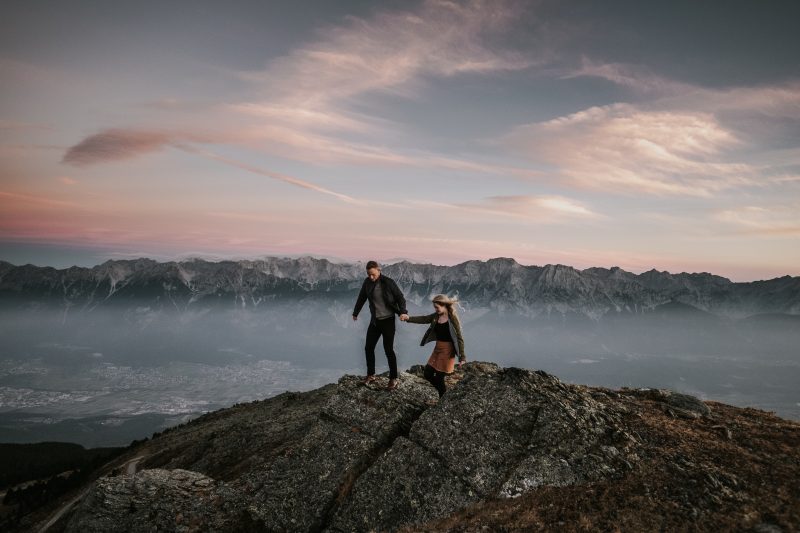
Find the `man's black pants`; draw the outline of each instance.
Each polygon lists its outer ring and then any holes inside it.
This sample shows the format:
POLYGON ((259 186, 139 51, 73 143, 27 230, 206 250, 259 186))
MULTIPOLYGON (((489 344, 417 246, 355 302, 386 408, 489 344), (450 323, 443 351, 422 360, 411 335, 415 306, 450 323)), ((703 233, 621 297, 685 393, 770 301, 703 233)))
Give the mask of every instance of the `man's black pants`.
POLYGON ((383 319, 377 319, 369 324, 366 337, 365 349, 367 364, 367 375, 375 375, 375 348, 380 337, 383 336, 383 346, 389 366, 390 372, 390 379, 396 379, 398 376, 396 355, 393 347, 395 332, 395 317, 393 316, 383 319))

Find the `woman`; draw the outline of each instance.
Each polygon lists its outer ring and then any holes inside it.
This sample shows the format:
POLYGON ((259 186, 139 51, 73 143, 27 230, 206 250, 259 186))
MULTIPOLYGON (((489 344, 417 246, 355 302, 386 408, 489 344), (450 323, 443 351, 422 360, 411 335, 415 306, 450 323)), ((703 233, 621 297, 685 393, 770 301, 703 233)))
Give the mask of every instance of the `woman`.
POLYGON ((402 315, 400 319, 412 323, 429 324, 429 328, 425 333, 420 344, 422 346, 431 341, 436 340, 435 347, 429 358, 424 371, 424 377, 437 389, 440 398, 445 392, 446 388, 444 381, 446 375, 453 373, 456 357, 458 357, 460 369, 466 359, 459 318, 454 307, 456 300, 452 300, 445 295, 439 294, 432 299, 435 312, 429 315, 410 316, 402 315))

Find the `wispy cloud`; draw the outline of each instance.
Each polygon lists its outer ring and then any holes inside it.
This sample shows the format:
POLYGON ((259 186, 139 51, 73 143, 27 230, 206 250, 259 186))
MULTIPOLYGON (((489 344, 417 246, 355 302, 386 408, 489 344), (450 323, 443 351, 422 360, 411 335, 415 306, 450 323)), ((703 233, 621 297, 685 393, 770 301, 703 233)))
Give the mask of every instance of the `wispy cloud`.
POLYGON ((173 131, 117 129, 110 129, 91 136, 69 149, 64 156, 62 162, 73 165, 80 166, 127 159, 154 152, 170 147, 209 159, 215 160, 230 166, 309 190, 328 195, 349 203, 364 203, 354 197, 322 187, 308 181, 241 162, 231 158, 220 155, 189 143, 206 143, 223 140, 228 140, 219 135, 173 131))
MULTIPOLYGON (((123 160, 158 151, 173 143, 230 143, 316 165, 337 164, 412 166, 532 178, 538 174, 530 169, 479 162, 470 157, 449 156, 401 146, 405 126, 380 115, 380 110, 355 110, 354 103, 363 104, 362 94, 389 93, 418 98, 427 79, 467 74, 484 74, 525 69, 544 59, 531 53, 524 54, 494 44, 516 21, 520 13, 528 7, 523 2, 507 0, 493 2, 477 0, 460 3, 441 0, 426 0, 411 10, 376 9, 368 18, 347 17, 342 24, 319 29, 314 40, 267 64, 263 70, 238 73, 241 78, 251 83, 258 96, 254 99, 208 107, 207 120, 216 124, 213 132, 198 134, 198 128, 110 128, 88 137, 69 149, 62 161, 76 166, 123 160)), ((188 104, 176 98, 147 103, 160 109, 179 111, 188 104)), ((408 137, 408 146, 414 145, 414 138, 408 137)))
POLYGON ((457 210, 487 215, 529 219, 541 223, 556 223, 581 219, 594 219, 603 218, 600 214, 593 211, 581 202, 559 195, 510 195, 506 196, 492 196, 475 203, 451 203, 422 200, 410 202, 416 206, 426 208, 457 210))
POLYGON ((567 178, 576 186, 632 193, 677 194, 704 196, 733 186, 753 184, 754 169, 747 164, 726 162, 721 157, 742 144, 736 135, 720 125, 713 115, 701 112, 646 111, 627 104, 596 107, 552 120, 518 127, 504 138, 508 145, 539 161, 553 165, 557 173, 567 178))
POLYGON ((787 171, 800 163, 794 152, 784 151, 778 167, 774 156, 761 156, 787 140, 787 131, 800 131, 800 82, 791 82, 770 86, 711 89, 663 78, 640 65, 596 62, 584 57, 581 66, 561 78, 599 77, 636 91, 644 99, 638 104, 617 104, 590 108, 549 121, 519 126, 502 139, 510 148, 521 151, 534 160, 552 165, 555 173, 575 186, 636 193, 708 196, 723 190, 741 187, 766 186, 786 180, 787 171))
POLYGON ((174 143, 176 148, 211 159, 215 160, 240 169, 309 190, 332 196, 348 203, 358 204, 366 202, 345 194, 339 193, 304 180, 280 173, 264 169, 228 158, 203 149, 179 143, 174 143))
MULTIPOLYGON (((786 181, 787 170, 800 163, 792 151, 784 151, 779 164, 771 151, 775 148, 785 149, 786 140, 800 131, 800 82, 791 82, 770 86, 711 89, 664 78, 640 65, 596 62, 584 57, 580 67, 565 74, 561 78, 595 77, 604 79, 637 92, 641 103, 633 104, 622 103, 586 109, 548 121, 519 126, 503 138, 507 146, 538 162, 551 165, 555 175, 565 179, 570 186, 618 192, 663 195, 709 196, 724 190, 743 187, 762 187, 786 181)), ((796 141, 789 149, 798 147, 796 141)))
POLYGON ((239 73, 242 78, 254 84, 262 98, 251 101, 231 104, 229 109, 254 121, 247 129, 251 135, 251 146, 273 153, 316 164, 337 163, 364 165, 399 165, 531 177, 536 173, 523 168, 482 163, 470 157, 449 157, 401 147, 405 125, 380 116, 380 111, 364 109, 363 95, 383 93, 415 98, 420 96, 427 80, 466 74, 485 74, 524 69, 543 61, 543 57, 532 53, 524 54, 497 46, 494 42, 514 25, 526 6, 520 2, 503 0, 491 2, 476 0, 460 3, 438 0, 426 0, 412 10, 395 11, 377 10, 368 18, 347 17, 343 24, 319 30, 315 40, 270 63, 261 71, 239 73))
POLYGON ((594 61, 586 56, 582 56, 580 67, 572 70, 561 76, 561 79, 567 79, 583 77, 593 77, 605 79, 618 85, 624 86, 639 92, 654 95, 664 95, 684 93, 696 89, 693 86, 662 77, 643 66, 618 63, 607 63, 594 61))
POLYGON ((286 56, 272 61, 265 71, 242 73, 246 78, 261 82, 273 99, 307 105, 312 108, 373 91, 384 91, 411 96, 424 75, 449 76, 462 73, 482 73, 525 68, 533 64, 532 56, 501 49, 490 44, 491 38, 509 29, 525 6, 519 2, 475 0, 460 3, 443 0, 426 0, 414 11, 377 11, 369 19, 348 16, 345 24, 324 29, 319 32, 319 39, 295 50, 286 56))
POLYGON ((711 217, 716 220, 725 223, 735 228, 737 233, 751 234, 763 236, 785 237, 790 236, 800 236, 800 205, 780 205, 766 207, 750 205, 715 211, 711 217))
POLYGON ((475 172, 508 173, 530 177, 533 173, 524 169, 480 163, 469 158, 456 158, 398 148, 397 139, 403 136, 404 125, 380 116, 380 110, 355 111, 353 103, 363 104, 362 95, 383 93, 419 98, 427 79, 466 74, 484 74, 525 69, 543 61, 543 57, 529 52, 524 54, 492 44, 501 35, 512 27, 526 6, 523 2, 477 0, 461 3, 438 0, 427 0, 411 11, 376 10, 369 18, 347 17, 344 24, 319 30, 317 39, 268 64, 264 70, 239 73, 242 78, 254 84, 263 97, 257 100, 232 104, 229 109, 257 121, 249 130, 252 134, 252 146, 310 163, 383 164, 447 168, 475 172))

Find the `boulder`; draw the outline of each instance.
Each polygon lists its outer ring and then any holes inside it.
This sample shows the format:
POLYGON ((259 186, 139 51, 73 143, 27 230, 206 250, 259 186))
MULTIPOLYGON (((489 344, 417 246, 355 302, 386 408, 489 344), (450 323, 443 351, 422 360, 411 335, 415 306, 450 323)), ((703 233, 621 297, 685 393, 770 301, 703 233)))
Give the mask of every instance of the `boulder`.
POLYGON ((549 374, 512 368, 501 369, 493 365, 468 365, 463 379, 414 422, 407 438, 399 438, 355 483, 349 497, 334 513, 328 531, 394 530, 402 525, 422 522, 445 515, 476 500, 491 497, 513 497, 542 485, 562 485, 579 483, 620 474, 630 467, 635 457, 630 451, 632 442, 621 428, 625 409, 617 404, 601 404, 579 387, 566 385, 549 374))
POLYGON ((145 532, 160 531, 173 531, 177 532, 241 530, 236 511, 226 504, 226 487, 221 483, 199 473, 180 469, 169 470, 159 469, 149 469, 135 474, 101 478, 91 488, 72 512, 66 524, 65 531, 69 533, 105 533, 111 531, 145 532))
POLYGON ((399 377, 399 387, 393 391, 361 385, 359 377, 348 375, 339 379, 337 391, 322 409, 317 424, 294 450, 274 462, 266 472, 258 474, 258 489, 249 508, 252 519, 270 531, 306 531, 317 530, 326 524, 332 511, 348 497, 353 481, 369 468, 378 456, 400 436, 407 433, 415 420, 439 395, 425 380, 404 371, 399 377))

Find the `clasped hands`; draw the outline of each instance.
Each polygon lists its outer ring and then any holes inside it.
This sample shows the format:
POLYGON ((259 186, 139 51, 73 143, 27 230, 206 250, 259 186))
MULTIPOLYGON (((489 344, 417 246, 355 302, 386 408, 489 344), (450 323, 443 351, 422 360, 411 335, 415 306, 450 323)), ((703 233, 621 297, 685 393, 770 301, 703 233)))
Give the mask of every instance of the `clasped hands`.
MULTIPOLYGON (((409 315, 407 314, 402 314, 398 317, 402 321, 408 321, 409 317, 409 315)), ((353 321, 357 321, 357 319, 358 319, 356 315, 352 315, 352 317, 353 321)))

